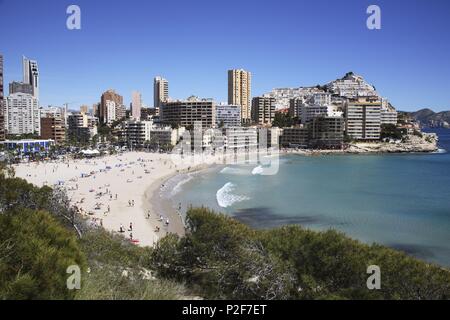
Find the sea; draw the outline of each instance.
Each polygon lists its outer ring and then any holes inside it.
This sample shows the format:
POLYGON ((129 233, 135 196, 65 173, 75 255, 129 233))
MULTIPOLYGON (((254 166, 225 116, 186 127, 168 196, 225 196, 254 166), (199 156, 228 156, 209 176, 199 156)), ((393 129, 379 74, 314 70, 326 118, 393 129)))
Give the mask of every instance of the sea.
POLYGON ((343 155, 310 156, 288 155, 280 157, 278 174, 272 175, 262 175, 261 167, 254 164, 216 166, 200 172, 176 176, 168 182, 168 190, 165 196, 177 209, 180 205, 183 213, 191 206, 204 206, 229 215, 254 228, 263 229, 295 224, 314 230, 336 229, 353 238, 369 244, 378 243, 400 250, 425 261, 450 267, 450 129, 424 130, 438 133, 440 150, 436 153, 420 154, 343 155))

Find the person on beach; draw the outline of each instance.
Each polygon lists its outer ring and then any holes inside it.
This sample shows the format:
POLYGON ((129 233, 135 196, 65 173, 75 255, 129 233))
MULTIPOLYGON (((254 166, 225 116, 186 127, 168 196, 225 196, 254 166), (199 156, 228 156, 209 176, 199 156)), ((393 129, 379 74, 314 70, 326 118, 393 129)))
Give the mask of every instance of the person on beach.
POLYGON ((133 226, 132 222, 130 222, 129 231, 133 231, 133 226))
POLYGON ((133 240, 133 235, 130 231, 130 236, 129 234, 130 240, 133 240))
POLYGON ((132 207, 136 206, 135 205, 135 203, 133 199, 132 201, 132 207))
POLYGON ((128 204, 130 208, 131 206, 131 201, 129 199, 128 204))
POLYGON ((119 232, 122 233, 124 232, 124 229, 122 224, 120 224, 119 232))

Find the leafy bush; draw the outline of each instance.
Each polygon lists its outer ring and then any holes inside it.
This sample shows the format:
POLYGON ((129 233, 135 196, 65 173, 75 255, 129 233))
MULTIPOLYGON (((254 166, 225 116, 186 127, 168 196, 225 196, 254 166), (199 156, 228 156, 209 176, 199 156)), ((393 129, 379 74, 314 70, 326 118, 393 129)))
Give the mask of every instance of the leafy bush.
POLYGON ((78 245, 77 240, 74 234, 61 226, 50 214, 42 211, 35 211, 28 209, 22 209, 5 212, 0 215, 0 260, 0 299, 67 299, 73 297, 74 292, 67 289, 66 282, 68 275, 66 271, 69 266, 76 265, 83 269, 85 265, 85 259, 78 245))
POLYGON ((449 270, 417 260, 397 251, 378 245, 370 246, 351 239, 336 231, 316 232, 304 229, 298 226, 289 226, 266 231, 253 230, 229 217, 202 208, 189 210, 187 217, 188 232, 184 238, 173 236, 162 239, 152 254, 152 264, 160 276, 185 282, 191 287, 209 298, 244 299, 450 299, 450 275, 449 270), (368 290, 366 284, 368 276, 366 268, 371 265, 379 265, 382 272, 382 290, 368 290))

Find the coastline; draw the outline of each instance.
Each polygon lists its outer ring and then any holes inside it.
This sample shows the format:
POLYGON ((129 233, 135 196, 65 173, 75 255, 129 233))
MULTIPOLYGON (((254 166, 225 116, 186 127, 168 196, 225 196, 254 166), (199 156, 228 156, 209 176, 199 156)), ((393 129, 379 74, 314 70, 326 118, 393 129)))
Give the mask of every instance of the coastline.
MULTIPOLYGON (((196 162, 190 155, 179 159, 172 158, 170 154, 165 154, 141 152, 127 152, 122 154, 105 156, 100 158, 90 159, 72 159, 58 162, 22 163, 15 166, 18 177, 38 186, 60 186, 65 188, 73 206, 77 207, 92 223, 100 226, 111 232, 119 232, 119 225, 124 227, 123 235, 141 246, 154 246, 159 239, 169 233, 174 233, 180 236, 185 234, 184 216, 175 207, 162 186, 166 185, 168 181, 179 175, 197 173, 214 165, 226 164, 227 155, 219 154, 202 159, 201 163, 196 162), (164 224, 168 219, 169 225, 164 224), (162 222, 160 216, 164 217, 162 222), (131 223, 133 228, 129 229, 131 223), (82 176, 87 173, 87 177, 82 176)), ((279 156, 293 154, 307 156, 360 154, 421 153, 437 152, 438 148, 436 143, 429 143, 413 150, 404 148, 403 144, 399 145, 384 143, 377 144, 366 144, 366 148, 351 148, 347 150, 318 150, 284 149, 279 150, 279 156), (387 146, 395 148, 387 151, 379 146, 387 146), (367 148, 367 145, 373 145, 374 149, 367 148)))

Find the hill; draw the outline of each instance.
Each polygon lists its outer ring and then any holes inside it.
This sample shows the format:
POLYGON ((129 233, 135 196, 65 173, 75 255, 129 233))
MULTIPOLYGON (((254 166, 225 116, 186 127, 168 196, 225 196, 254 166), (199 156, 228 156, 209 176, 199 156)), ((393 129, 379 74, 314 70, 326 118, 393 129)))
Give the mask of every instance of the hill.
POLYGON ((424 127, 450 127, 450 111, 443 111, 437 113, 430 109, 426 108, 413 112, 405 112, 410 116, 417 121, 424 127))

